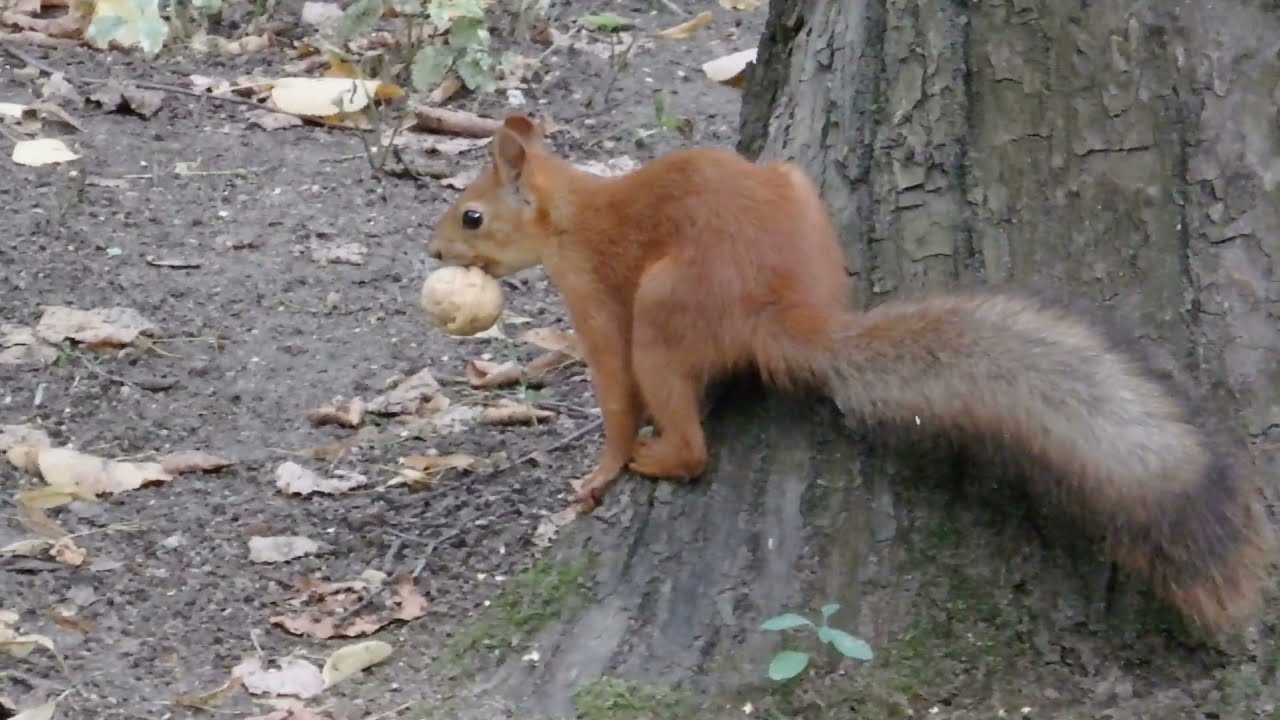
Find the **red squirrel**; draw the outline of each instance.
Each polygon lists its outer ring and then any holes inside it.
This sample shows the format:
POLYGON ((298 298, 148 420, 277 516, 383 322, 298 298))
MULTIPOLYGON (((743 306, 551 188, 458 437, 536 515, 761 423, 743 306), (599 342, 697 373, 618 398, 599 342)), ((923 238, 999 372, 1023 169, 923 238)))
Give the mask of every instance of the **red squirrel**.
POLYGON ((605 444, 596 468, 576 484, 581 511, 592 512, 624 467, 637 475, 680 481, 698 477, 708 462, 699 404, 708 381, 729 371, 754 368, 767 383, 784 390, 806 386, 824 389, 850 421, 929 426, 958 441, 983 437, 1001 440, 1034 468, 1045 467, 1055 479, 1047 490, 1104 537, 1111 558, 1144 579, 1192 624, 1215 632, 1242 625, 1257 613, 1273 540, 1257 489, 1229 470, 1229 462, 1188 418, 1188 412, 1133 360, 1113 349, 1098 330, 1066 312, 1019 296, 972 292, 887 302, 865 312, 855 311, 836 230, 816 185, 793 163, 756 164, 730 150, 703 148, 672 151, 627 174, 607 179, 578 169, 548 149, 540 127, 523 115, 508 116, 491 140, 491 162, 440 218, 429 243, 431 255, 446 264, 477 266, 496 278, 541 264, 562 296, 582 349, 603 417, 605 444), (652 439, 637 436, 646 417, 656 426, 652 439))

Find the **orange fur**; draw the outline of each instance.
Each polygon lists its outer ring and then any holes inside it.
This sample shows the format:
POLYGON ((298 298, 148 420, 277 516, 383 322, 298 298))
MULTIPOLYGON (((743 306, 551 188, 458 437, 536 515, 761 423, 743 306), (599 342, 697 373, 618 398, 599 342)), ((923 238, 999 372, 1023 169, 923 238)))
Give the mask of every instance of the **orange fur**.
POLYGON ((682 481, 702 474, 708 455, 698 407, 707 382, 725 372, 754 367, 766 381, 785 390, 803 385, 825 389, 851 420, 926 425, 957 439, 984 437, 1004 441, 1028 461, 1033 478, 1103 534, 1113 559, 1143 577, 1190 620, 1217 630, 1246 621, 1256 610, 1273 539, 1253 488, 1234 474, 1178 404, 1133 361, 1111 349, 1099 333, 1072 316, 1018 297, 997 294, 953 295, 888 303, 861 314, 849 308, 848 281, 834 228, 815 184, 793 163, 757 165, 728 150, 694 149, 671 152, 620 178, 604 178, 583 172, 546 150, 539 128, 524 116, 511 116, 492 139, 492 163, 442 216, 431 241, 431 254, 447 263, 478 266, 498 277, 541 263, 562 294, 585 355, 605 422, 605 447, 595 470, 576 484, 583 511, 594 509, 624 467, 640 475, 682 481), (647 414, 657 431, 651 440, 636 436, 647 414))

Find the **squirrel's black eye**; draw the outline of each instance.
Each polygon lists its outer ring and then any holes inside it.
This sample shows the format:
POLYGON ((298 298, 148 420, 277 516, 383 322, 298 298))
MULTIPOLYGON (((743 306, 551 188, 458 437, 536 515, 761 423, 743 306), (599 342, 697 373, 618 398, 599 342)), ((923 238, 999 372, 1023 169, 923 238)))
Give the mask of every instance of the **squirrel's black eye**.
POLYGON ((472 209, 463 212, 462 217, 462 224, 465 229, 472 230, 478 229, 482 225, 483 219, 482 212, 472 209))

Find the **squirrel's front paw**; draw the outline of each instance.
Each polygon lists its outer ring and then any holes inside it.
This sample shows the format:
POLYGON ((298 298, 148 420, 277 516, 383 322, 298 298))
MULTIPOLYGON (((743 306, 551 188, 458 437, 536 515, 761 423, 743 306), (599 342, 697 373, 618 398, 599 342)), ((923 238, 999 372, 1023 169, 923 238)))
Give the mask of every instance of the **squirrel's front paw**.
POLYGON ((601 466, 585 477, 570 482, 574 489, 576 497, 575 504, 581 514, 588 514, 598 507, 602 501, 606 490, 612 483, 620 472, 620 468, 612 470, 606 466, 601 466))
POLYGON ((655 438, 638 438, 628 468, 631 472, 644 476, 676 482, 685 482, 701 474, 705 466, 705 457, 690 451, 677 441, 669 440, 666 435, 655 438))

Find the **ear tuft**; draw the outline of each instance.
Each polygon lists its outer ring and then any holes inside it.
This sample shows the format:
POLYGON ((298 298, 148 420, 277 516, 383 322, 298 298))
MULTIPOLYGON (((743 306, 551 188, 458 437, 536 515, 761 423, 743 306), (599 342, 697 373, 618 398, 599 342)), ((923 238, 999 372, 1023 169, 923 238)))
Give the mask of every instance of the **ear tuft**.
POLYGON ((541 140, 542 136, 541 127, 527 116, 519 114, 515 114, 506 117, 503 122, 503 128, 512 132, 516 135, 523 141, 527 143, 535 143, 541 140))
POLYGON ((527 152, 521 138, 514 132, 504 126, 494 135, 492 143, 492 155, 495 167, 502 182, 506 184, 517 183, 522 177, 527 159, 527 152))

